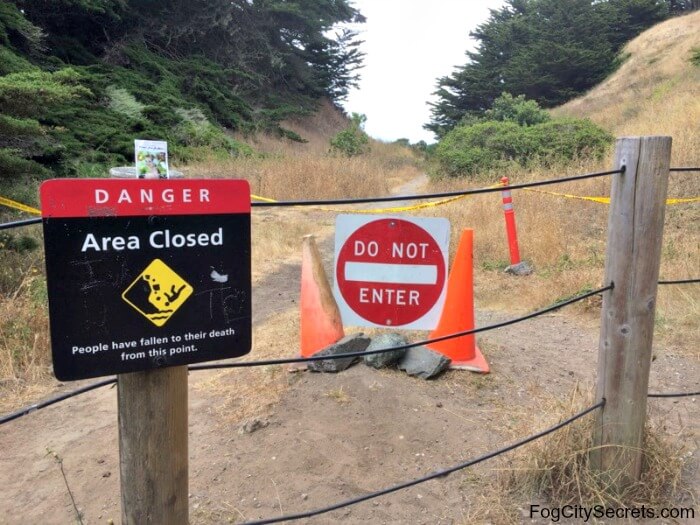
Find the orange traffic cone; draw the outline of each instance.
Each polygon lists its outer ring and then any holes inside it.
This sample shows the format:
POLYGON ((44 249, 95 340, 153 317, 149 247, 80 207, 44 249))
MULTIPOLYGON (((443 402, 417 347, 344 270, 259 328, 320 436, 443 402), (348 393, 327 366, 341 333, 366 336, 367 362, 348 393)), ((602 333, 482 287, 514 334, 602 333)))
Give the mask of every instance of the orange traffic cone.
MULTIPOLYGON (((430 339, 469 330, 474 329, 473 276, 473 229, 464 229, 462 234, 453 265, 448 278, 446 299, 438 325, 430 335, 430 339)), ((452 360, 450 367, 488 373, 490 369, 488 364, 476 344, 475 336, 472 334, 427 345, 428 347, 448 357, 452 360)))
POLYGON ((344 335, 343 326, 340 313, 321 262, 321 258, 313 235, 303 236, 300 308, 301 312, 300 326, 301 338, 301 357, 309 357, 323 348, 340 340, 344 335))

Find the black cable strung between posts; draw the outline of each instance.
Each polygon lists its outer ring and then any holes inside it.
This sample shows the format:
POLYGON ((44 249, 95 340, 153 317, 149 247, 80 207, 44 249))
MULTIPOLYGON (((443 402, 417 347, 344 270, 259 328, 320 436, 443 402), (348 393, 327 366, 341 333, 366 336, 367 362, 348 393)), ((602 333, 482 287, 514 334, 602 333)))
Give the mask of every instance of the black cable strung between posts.
POLYGON ((700 391, 696 392, 689 392, 667 393, 649 393, 646 397, 653 398, 668 398, 687 397, 691 397, 700 396, 700 391))
MULTIPOLYGON (((207 365, 193 365, 188 368, 193 371, 232 368, 288 364, 366 356, 410 348, 499 328, 527 320, 555 310, 611 289, 614 285, 610 285, 587 293, 534 312, 525 316, 494 324, 436 338, 394 347, 362 352, 339 354, 332 356, 325 356, 302 358, 295 358, 259 361, 241 362, 207 365)), ((24 408, 4 416, 0 416, 0 425, 56 403, 100 387, 115 383, 116 378, 101 381, 24 408)), ((650 394, 649 397, 690 397, 700 394, 695 392, 688 393, 668 394, 650 394)), ((700 279, 688 279, 677 281, 659 281, 659 284, 684 284, 700 282, 700 279)))
MULTIPOLYGON (((311 206, 322 205, 349 204, 413 200, 480 194, 503 191, 505 186, 496 186, 494 187, 439 193, 396 196, 374 197, 347 199, 304 201, 253 202, 250 206, 257 207, 311 206)), ((603 176, 626 172, 624 164, 620 169, 608 171, 591 173, 580 175, 534 182, 509 185, 507 189, 515 189, 554 184, 603 176)), ((0 230, 40 223, 42 218, 28 219, 5 223, 0 223, 0 230)))
POLYGON ((34 404, 9 414, 0 417, 0 425, 26 415, 40 409, 81 394, 116 382, 116 378, 112 378, 100 381, 57 396, 48 400, 34 404))
POLYGON ((662 280, 658 281, 659 286, 660 285, 672 285, 691 284, 700 283, 700 278, 693 278, 693 279, 671 280, 662 280))
MULTIPOLYGON (((338 359, 384 353, 423 345, 494 329, 524 321, 563 307, 591 296, 613 288, 610 284, 609 286, 578 296, 564 302, 557 303, 542 310, 537 311, 522 317, 454 334, 450 334, 435 339, 422 341, 405 345, 377 350, 317 357, 281 359, 275 360, 229 363, 210 365, 193 365, 188 368, 193 371, 228 368, 260 366, 299 363, 314 361, 338 359)), ((30 413, 97 388, 117 382, 115 378, 110 378, 60 395, 45 401, 37 403, 14 412, 0 417, 0 425, 26 415, 30 413)), ((687 393, 649 394, 649 397, 689 397, 700 395, 700 392, 691 392, 687 393)), ((700 282, 700 279, 689 279, 678 281, 659 281, 659 284, 683 284, 700 282)))
POLYGON ((357 204, 377 202, 416 200, 432 198, 441 198, 489 193, 547 185, 624 173, 625 169, 624 164, 620 169, 586 174, 554 179, 502 186, 498 186, 438 193, 413 195, 358 198, 348 199, 301 201, 252 202, 252 207, 272 207, 329 205, 348 204, 357 204))
POLYGON ((42 218, 31 218, 33 219, 28 219, 9 222, 4 223, 0 223, 0 230, 4 230, 35 224, 41 223, 42 218))
POLYGON ((423 477, 389 487, 384 489, 318 509, 301 513, 261 520, 245 522, 240 525, 264 525, 308 518, 353 505, 401 490, 435 479, 443 477, 455 472, 477 464, 497 456, 511 451, 556 431, 570 424, 595 410, 604 406, 605 398, 596 404, 547 429, 499 449, 473 459, 445 469, 437 471, 423 477))
POLYGON ((519 323, 542 315, 580 301, 608 290, 614 289, 612 284, 593 291, 582 294, 568 300, 556 303, 550 306, 523 316, 505 321, 472 329, 454 333, 435 338, 393 347, 375 350, 322 356, 315 356, 303 358, 289 358, 255 361, 214 364, 208 365, 194 365, 189 367, 190 370, 202 370, 277 365, 301 363, 357 357, 384 353, 407 349, 492 330, 519 323))
MULTIPOLYGON (((439 193, 396 196, 375 197, 348 199, 306 201, 251 202, 251 207, 313 206, 318 205, 351 204, 429 199, 430 198, 443 198, 468 195, 482 194, 503 191, 506 186, 497 186, 499 187, 481 188, 439 193)), ((627 166, 622 165, 620 169, 586 174, 555 179, 508 185, 509 190, 555 184, 591 178, 624 173, 627 166)), ((0 223, 0 230, 15 228, 40 223, 42 218, 32 218, 4 223, 0 223)), ((674 172, 683 172, 700 171, 700 168, 690 167, 673 167, 668 170, 674 172)))
MULTIPOLYGON (((465 336, 503 327, 527 320, 561 308, 587 298, 593 295, 612 289, 613 284, 575 297, 566 301, 559 302, 546 308, 531 313, 521 317, 498 323, 422 341, 399 346, 369 351, 303 358, 294 358, 204 365, 189 365, 188 370, 193 371, 274 365, 300 363, 325 360, 342 359, 350 357, 362 357, 369 355, 391 352, 465 336)), ((39 409, 99 387, 116 382, 114 377, 58 396, 43 402, 24 408, 0 418, 0 425, 39 409)))

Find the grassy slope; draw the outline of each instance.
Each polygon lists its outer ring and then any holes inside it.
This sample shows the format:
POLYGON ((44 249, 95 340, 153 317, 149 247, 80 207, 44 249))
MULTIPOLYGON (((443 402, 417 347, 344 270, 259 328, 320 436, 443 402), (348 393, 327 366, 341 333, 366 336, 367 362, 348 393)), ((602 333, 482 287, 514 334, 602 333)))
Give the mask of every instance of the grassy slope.
POLYGON ((584 96, 574 100, 557 109, 554 113, 589 118, 620 136, 627 135, 670 135, 674 138, 673 151, 673 164, 700 165, 700 76, 700 67, 691 65, 690 61, 694 50, 700 49, 700 11, 689 15, 671 19, 648 30, 628 44, 622 52, 630 55, 618 71, 584 96))

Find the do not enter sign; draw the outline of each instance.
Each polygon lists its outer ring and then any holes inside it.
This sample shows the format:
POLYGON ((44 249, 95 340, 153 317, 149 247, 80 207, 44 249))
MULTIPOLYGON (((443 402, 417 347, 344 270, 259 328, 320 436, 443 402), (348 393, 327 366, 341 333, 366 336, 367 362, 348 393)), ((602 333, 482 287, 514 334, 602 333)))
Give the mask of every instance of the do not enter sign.
POLYGON ((401 218, 386 216, 365 217, 354 215, 338 215, 336 223, 335 271, 336 297, 344 324, 360 326, 378 326, 411 329, 432 329, 436 326, 444 302, 447 273, 447 259, 449 240, 449 221, 445 219, 401 218))

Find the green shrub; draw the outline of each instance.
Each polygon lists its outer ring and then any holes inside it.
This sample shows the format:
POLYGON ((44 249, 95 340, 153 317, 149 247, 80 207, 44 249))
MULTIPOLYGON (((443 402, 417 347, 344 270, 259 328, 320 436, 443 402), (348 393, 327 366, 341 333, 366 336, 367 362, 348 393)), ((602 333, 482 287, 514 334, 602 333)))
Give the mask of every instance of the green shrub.
POLYGON ((0 148, 0 180, 15 179, 19 177, 29 177, 50 178, 50 173, 46 168, 34 161, 23 158, 21 151, 9 148, 0 148))
POLYGON ((691 63, 692 63, 697 66, 700 66, 700 48, 695 48, 692 50, 691 63))
POLYGON ((6 75, 36 69, 31 63, 5 46, 0 45, 0 75, 6 75))
POLYGON ((333 136, 330 141, 331 151, 337 153, 350 157, 359 156, 369 151, 369 138, 362 128, 366 120, 366 116, 362 114, 353 113, 351 117, 351 122, 349 127, 333 136))
POLYGON ((514 98, 511 94, 504 92, 493 103, 491 109, 485 111, 485 117, 483 120, 514 122, 521 126, 531 126, 549 121, 551 117, 547 111, 540 108, 536 101, 532 100, 526 100, 525 95, 520 95, 514 98))
POLYGON ((16 235, 5 232, 0 232, 0 249, 5 249, 15 251, 21 253, 35 250, 39 247, 39 243, 35 238, 25 235, 16 235))
POLYGON ((487 121, 455 128, 447 134, 436 147, 433 157, 435 165, 433 170, 436 175, 453 177, 473 175, 495 169, 502 169, 514 165, 526 167, 535 161, 549 165, 564 163, 578 157, 601 157, 613 139, 611 135, 588 120, 565 118, 555 119, 529 126, 521 126, 511 121, 487 121))

